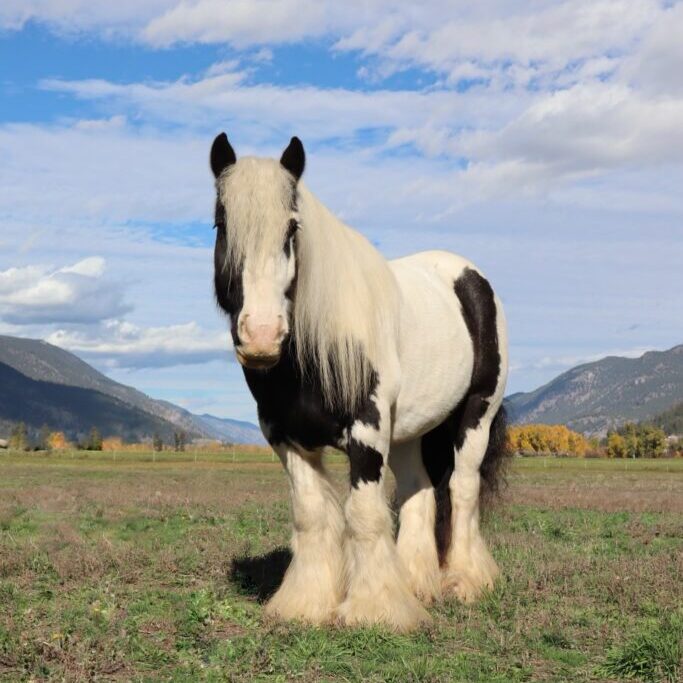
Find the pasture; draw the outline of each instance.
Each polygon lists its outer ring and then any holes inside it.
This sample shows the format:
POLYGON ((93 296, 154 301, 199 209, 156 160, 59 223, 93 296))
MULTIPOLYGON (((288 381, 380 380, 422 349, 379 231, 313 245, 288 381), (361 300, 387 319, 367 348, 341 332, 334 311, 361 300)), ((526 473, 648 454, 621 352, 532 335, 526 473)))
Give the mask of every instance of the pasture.
MULTIPOLYGON (((636 461, 516 459, 503 498, 485 514, 484 530, 504 575, 496 590, 475 606, 446 603, 432 607, 433 626, 412 635, 398 635, 375 629, 353 631, 264 623, 260 601, 274 587, 286 566, 290 525, 287 486, 281 467, 268 456, 211 454, 104 453, 0 454, 0 680, 265 681, 554 681, 679 680, 683 623, 683 460, 636 461)), ((334 455, 330 463, 340 487, 345 486, 346 464, 334 455)))

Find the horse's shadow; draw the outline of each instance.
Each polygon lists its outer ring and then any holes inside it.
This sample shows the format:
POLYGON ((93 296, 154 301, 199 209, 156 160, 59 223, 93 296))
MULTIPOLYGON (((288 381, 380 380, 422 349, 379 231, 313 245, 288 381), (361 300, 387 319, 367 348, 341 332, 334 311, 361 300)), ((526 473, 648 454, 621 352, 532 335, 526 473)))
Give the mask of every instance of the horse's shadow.
POLYGON ((267 600, 277 589, 281 584, 285 573, 292 559, 292 553, 288 548, 280 547, 259 556, 252 556, 244 555, 233 559, 229 574, 230 581, 242 592, 255 598, 260 602, 267 600))

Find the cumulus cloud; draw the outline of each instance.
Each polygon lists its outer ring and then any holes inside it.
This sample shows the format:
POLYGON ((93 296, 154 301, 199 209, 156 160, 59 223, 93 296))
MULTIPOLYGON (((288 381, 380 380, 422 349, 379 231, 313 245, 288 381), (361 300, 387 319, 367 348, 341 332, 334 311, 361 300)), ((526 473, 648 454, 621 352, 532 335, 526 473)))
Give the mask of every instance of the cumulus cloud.
POLYGON ((310 86, 280 86, 272 84, 250 84, 244 81, 245 73, 232 71, 208 75, 193 79, 185 77, 170 82, 121 84, 99 79, 72 81, 53 79, 41 82, 41 88, 74 95, 79 98, 106 101, 114 108, 133 109, 154 121, 171 122, 194 128, 218 127, 230 120, 232 128, 242 129, 253 142, 271 138, 274 133, 295 130, 306 140, 323 140, 333 138, 352 139, 359 131, 391 129, 399 127, 417 127, 429 121, 432 126, 499 125, 508 117, 520 112, 527 98, 501 100, 494 108, 490 94, 473 92, 466 95, 452 90, 417 91, 413 90, 383 90, 363 91, 340 88, 325 88, 310 86))
POLYGON ((620 76, 651 96, 683 96, 683 80, 681 76, 683 67, 683 3, 678 2, 662 11, 644 34, 637 49, 625 58, 620 69, 620 76))
POLYGON ((60 329, 46 336, 47 341, 107 367, 125 368, 164 367, 187 364, 199 364, 218 359, 228 358, 228 351, 233 347, 228 332, 206 331, 195 322, 155 327, 145 327, 121 320, 108 320, 100 325, 81 329, 60 329))
MULTIPOLYGON (((679 304, 670 285, 679 274, 683 168, 681 91, 683 4, 650 0, 564 0, 512 4, 509 0, 347 3, 256 0, 153 0, 149 2, 81 0, 6 0, 0 7, 0 27, 18 28, 27 21, 42 22, 60 32, 85 32, 166 47, 179 43, 228 43, 242 52, 218 50, 226 58, 203 71, 159 82, 123 83, 100 79, 43 81, 41 87, 81 100, 88 116, 102 112, 103 119, 0 126, 2 237, 0 268, 29 262, 27 254, 48 246, 61 254, 98 253, 135 283, 127 290, 136 306, 131 322, 98 320, 87 329, 60 323, 61 341, 101 365, 136 368, 219 357, 228 347, 227 334, 211 332, 216 321, 210 290, 210 255, 201 230, 185 232, 185 247, 162 245, 169 227, 200 220, 210 226, 212 187, 206 158, 213 134, 226 127, 238 152, 275 155, 293 132, 303 137, 309 153, 306 182, 337 214, 362 229, 390 256, 436 246, 465 253, 489 272, 507 305, 519 388, 527 388, 600 349, 671 344, 680 339, 679 304), (294 87, 254 79, 254 62, 278 58, 279 43, 312 43, 317 47, 356 58, 364 88, 316 86, 291 77, 294 87), (404 69, 418 69, 420 87, 396 91, 382 80, 404 69), (619 335, 636 310, 643 325, 623 341, 619 335), (193 330, 169 323, 195 319, 193 330), (186 348, 168 348, 172 337, 186 348), (143 226, 158 221, 154 234, 143 226)), ((60 277, 100 279, 94 266, 90 273, 64 272, 60 277)), ((207 372, 206 367, 186 369, 187 374, 207 372)), ((400 83, 418 82, 413 72, 400 83)))
POLYGON ((9 30, 19 30, 30 21, 43 23, 57 31, 71 33, 95 30, 111 36, 124 36, 133 37, 139 32, 141 23, 147 22, 177 4, 179 0, 145 0, 144 4, 136 0, 119 0, 113 3, 106 0, 4 0, 0 6, 0 27, 9 30))
MULTIPOLYGON (((415 66, 429 70, 453 83, 475 79, 501 87, 537 87, 573 73, 579 76, 584 65, 608 55, 627 55, 649 27, 660 25, 652 36, 647 69, 661 75, 662 39, 676 50, 676 30, 672 25, 678 10, 662 0, 546 0, 526 4, 497 0, 474 3, 464 0, 432 0, 422 4, 400 0, 351 0, 345 3, 324 0, 149 0, 142 4, 128 0, 113 3, 102 0, 5 0, 0 8, 0 28, 19 29, 30 20, 44 23, 59 31, 78 32, 95 31, 105 36, 112 36, 164 47, 177 43, 228 43, 238 48, 284 44, 324 38, 335 42, 338 51, 353 51, 375 59, 375 64, 362 66, 366 74, 372 72, 381 78, 399 69, 415 66)), ((675 75, 666 56, 665 79, 675 75)))
POLYGON ((306 37, 319 36, 331 30, 354 24, 359 18, 354 15, 357 10, 364 14, 362 7, 368 3, 352 1, 348 3, 314 2, 306 0, 217 0, 198 0, 194 2, 180 2, 163 14, 151 20, 142 32, 143 38, 153 45, 165 46, 178 42, 229 42, 240 47, 256 44, 296 42, 306 37))
POLYGON ((0 313, 5 322, 17 325, 63 323, 90 323, 121 315, 131 309, 124 301, 124 293, 121 285, 105 277, 105 260, 99 257, 89 257, 69 266, 58 268, 40 265, 10 268, 0 272, 0 313))
MULTIPOLYGON (((209 134, 202 138, 183 132, 166 133, 134 130, 118 115, 101 121, 90 120, 69 122, 51 125, 19 124, 0 124, 0 155, 3 161, 0 188, 0 206, 5 214, 27 221, 38 220, 51 224, 65 217, 84 224, 84 230, 95 241, 102 239, 101 226, 130 221, 162 220, 171 223, 193 220, 207 212, 211 205, 211 177, 208 165, 209 134)), ((59 234, 46 227, 53 241, 59 241, 59 234)))
POLYGON ((452 83, 470 79, 483 80, 499 88, 549 84, 567 70, 576 70, 585 62, 609 54, 619 54, 630 49, 634 40, 663 12, 663 5, 655 0, 568 0, 564 2, 515 3, 501 2, 460 2, 440 3, 437 12, 431 2, 409 11, 400 3, 387 11, 375 24, 363 25, 349 35, 340 38, 336 45, 339 50, 355 50, 378 57, 385 72, 417 65, 443 75, 452 83))

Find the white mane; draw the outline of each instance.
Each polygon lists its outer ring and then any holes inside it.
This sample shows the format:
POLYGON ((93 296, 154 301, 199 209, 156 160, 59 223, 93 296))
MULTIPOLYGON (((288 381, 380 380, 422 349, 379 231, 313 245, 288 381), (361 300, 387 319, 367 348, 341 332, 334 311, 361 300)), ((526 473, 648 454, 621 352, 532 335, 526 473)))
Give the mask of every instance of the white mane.
POLYGON ((342 223, 299 181, 297 189, 296 213, 292 212, 292 178, 276 160, 249 158, 239 159, 218 181, 219 192, 226 207, 228 259, 234 263, 271 256, 281 251, 290 218, 296 217, 301 227, 297 235, 297 284, 293 314, 294 339, 299 363, 306 372, 317 372, 328 404, 352 409, 369 388, 372 367, 383 352, 386 340, 395 339, 399 315, 399 292, 394 276, 383 257, 364 236, 342 223))

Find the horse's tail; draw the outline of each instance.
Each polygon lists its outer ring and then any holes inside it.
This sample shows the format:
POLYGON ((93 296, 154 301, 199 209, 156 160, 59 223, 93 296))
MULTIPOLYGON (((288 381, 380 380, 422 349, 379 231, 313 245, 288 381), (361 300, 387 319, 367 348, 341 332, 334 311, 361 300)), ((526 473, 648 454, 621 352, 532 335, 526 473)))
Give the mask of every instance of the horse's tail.
MULTIPOLYGON (((450 481, 454 470, 455 456, 452 435, 448 425, 444 423, 422 437, 422 448, 423 462, 428 473, 434 489, 436 504, 435 533, 439 562, 443 566, 451 542, 452 526, 452 507, 450 481)), ((509 451, 506 438, 507 418, 505 408, 501 405, 491 424, 488 445, 479 470, 482 482, 480 490, 480 499, 482 503, 490 502, 499 491, 505 480, 505 465, 508 460, 509 451)))
POLYGON ((488 445, 479 470, 482 484, 480 491, 480 500, 485 503, 495 496, 505 484, 507 464, 511 453, 507 441, 507 431, 508 421, 505 407, 501 405, 493 419, 490 429, 488 445))

